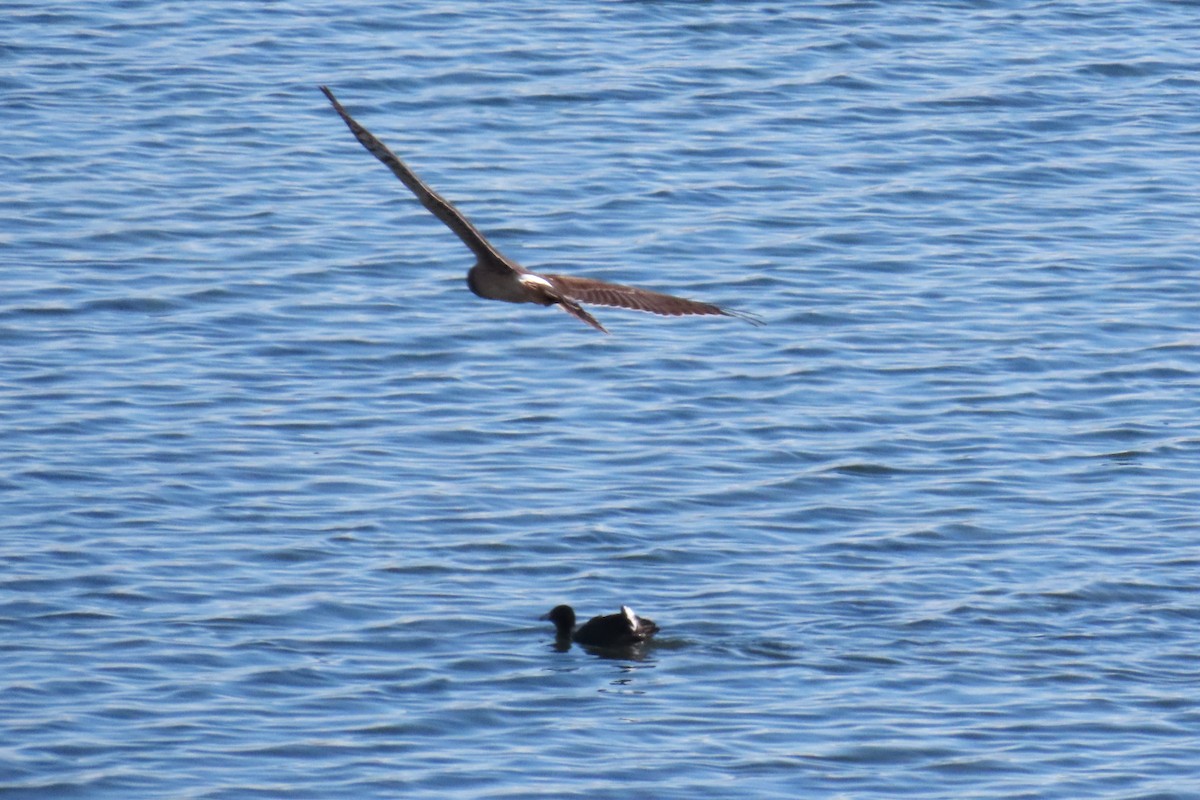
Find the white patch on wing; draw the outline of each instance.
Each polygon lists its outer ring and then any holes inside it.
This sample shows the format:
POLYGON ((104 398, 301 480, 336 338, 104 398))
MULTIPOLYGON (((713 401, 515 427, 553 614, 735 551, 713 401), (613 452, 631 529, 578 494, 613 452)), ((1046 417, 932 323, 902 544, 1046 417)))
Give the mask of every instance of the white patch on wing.
POLYGON ((546 279, 530 273, 527 273, 519 275, 518 280, 525 285, 541 285, 547 287, 553 288, 553 285, 546 279))

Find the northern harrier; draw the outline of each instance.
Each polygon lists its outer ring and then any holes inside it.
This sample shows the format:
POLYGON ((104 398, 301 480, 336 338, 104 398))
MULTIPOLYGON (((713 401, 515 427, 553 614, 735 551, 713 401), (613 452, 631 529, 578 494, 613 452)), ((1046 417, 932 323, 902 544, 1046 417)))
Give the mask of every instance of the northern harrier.
POLYGON ((452 205, 423 182, 389 149, 347 112, 326 86, 320 86, 323 92, 359 142, 373 155, 388 167, 414 194, 421 204, 458 236, 476 256, 476 263, 467 273, 467 285, 473 293, 483 298, 519 303, 532 303, 544 306, 557 305, 578 319, 603 332, 608 332, 580 303, 585 303, 639 310, 667 316, 696 315, 719 315, 743 319, 753 324, 762 324, 754 315, 725 309, 719 306, 595 279, 531 272, 502 254, 452 205))

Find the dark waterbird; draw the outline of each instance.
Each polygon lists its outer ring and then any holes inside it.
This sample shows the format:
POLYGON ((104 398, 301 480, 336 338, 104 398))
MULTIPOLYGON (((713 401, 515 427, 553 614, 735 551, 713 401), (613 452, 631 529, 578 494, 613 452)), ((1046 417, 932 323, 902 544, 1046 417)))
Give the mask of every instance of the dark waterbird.
POLYGON ((638 617, 629 606, 621 606, 621 613, 596 616, 576 628, 576 616, 573 608, 567 605, 558 605, 540 619, 552 621, 556 628, 556 638, 560 644, 574 642, 585 646, 605 648, 623 648, 641 644, 650 639, 660 629, 652 620, 638 617))
POLYGON ((603 332, 608 332, 581 304, 585 303, 639 310, 666 316, 699 315, 716 315, 740 318, 756 325, 763 324, 753 315, 726 309, 713 304, 690 300, 648 290, 589 278, 552 274, 538 274, 528 270, 500 253, 457 209, 423 182, 387 147, 350 115, 326 86, 320 86, 321 90, 363 147, 389 168, 429 211, 459 237, 476 256, 476 263, 467 273, 468 288, 479 297, 516 303, 532 303, 544 306, 557 305, 578 319, 603 332))

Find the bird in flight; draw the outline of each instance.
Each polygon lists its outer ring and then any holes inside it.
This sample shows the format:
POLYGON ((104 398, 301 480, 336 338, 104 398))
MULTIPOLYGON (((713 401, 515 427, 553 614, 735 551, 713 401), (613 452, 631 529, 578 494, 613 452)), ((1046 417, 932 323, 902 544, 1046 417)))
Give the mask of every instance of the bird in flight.
POLYGON ((677 297, 644 289, 589 278, 552 274, 539 274, 526 269, 502 254, 452 205, 422 181, 387 147, 350 115, 326 85, 321 90, 363 147, 388 167, 430 212, 460 238, 476 257, 476 262, 467 273, 468 288, 479 297, 516 303, 532 303, 544 306, 556 305, 583 322, 605 333, 606 329, 583 307, 583 303, 632 309, 668 316, 697 315, 715 315, 739 318, 756 325, 763 324, 755 315, 723 308, 717 305, 677 297))

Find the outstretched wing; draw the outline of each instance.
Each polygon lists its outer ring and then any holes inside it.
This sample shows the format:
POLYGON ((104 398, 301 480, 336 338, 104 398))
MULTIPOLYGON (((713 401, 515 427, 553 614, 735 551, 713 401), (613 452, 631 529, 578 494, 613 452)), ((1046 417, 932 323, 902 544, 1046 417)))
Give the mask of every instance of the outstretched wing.
POLYGON ((761 325, 762 321, 747 313, 729 310, 716 305, 682 298, 639 288, 606 282, 594 279, 561 275, 547 274, 542 276, 552 284, 561 294, 578 302, 637 310, 667 316, 702 315, 718 315, 739 318, 756 325, 761 325))
POLYGON ((495 267, 517 271, 458 210, 415 175, 392 151, 352 117, 338 101, 327 86, 319 86, 348 127, 365 149, 387 166, 413 193, 422 205, 459 237, 476 255, 481 261, 495 267))

